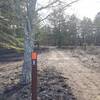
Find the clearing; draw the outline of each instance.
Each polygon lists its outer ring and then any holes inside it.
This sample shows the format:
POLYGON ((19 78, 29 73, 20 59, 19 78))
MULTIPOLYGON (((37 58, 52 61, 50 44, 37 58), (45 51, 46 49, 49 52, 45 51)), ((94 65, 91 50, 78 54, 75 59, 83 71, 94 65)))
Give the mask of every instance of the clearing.
MULTIPOLYGON (((41 52, 38 57, 38 75, 39 79, 38 84, 39 82, 38 91, 38 95, 40 99, 38 100, 100 100, 100 66, 99 68, 100 63, 100 59, 98 55, 88 53, 85 51, 80 50, 76 50, 62 49, 50 48, 50 49, 44 52, 41 52), (61 97, 57 97, 60 99, 54 98, 55 95, 57 96, 63 96, 61 97), (51 96, 52 94, 54 96, 51 96), (51 99, 49 98, 52 97, 51 99), (62 85, 63 83, 63 87, 62 85), (57 89, 58 87, 58 91, 57 89), (47 97, 46 95, 47 93, 47 97)), ((1 93, 6 85, 6 87, 12 84, 16 84, 20 75, 21 69, 20 65, 21 65, 23 61, 19 61, 15 62, 15 61, 13 62, 8 62, 10 63, 4 62, 5 63, 0 63, 0 83, 1 93)), ((16 94, 17 93, 15 93, 12 98, 14 98, 16 94)), ((9 100, 14 100, 10 98, 9 100)), ((24 97, 27 98, 27 97, 28 96, 24 97)), ((7 100, 9 99, 4 99, 7 100)), ((24 99, 27 100, 29 99, 24 99)), ((20 98, 19 100, 21 100, 20 98)))

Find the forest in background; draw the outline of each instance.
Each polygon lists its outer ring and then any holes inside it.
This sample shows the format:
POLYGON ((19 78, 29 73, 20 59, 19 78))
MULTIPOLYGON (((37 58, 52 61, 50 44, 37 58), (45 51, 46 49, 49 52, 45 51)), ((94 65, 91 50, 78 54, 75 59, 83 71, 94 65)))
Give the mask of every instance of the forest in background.
MULTIPOLYGON (((75 14, 71 15, 67 15, 67 8, 71 7, 76 3, 82 0, 45 0, 42 5, 38 4, 43 0, 0 0, 0 100, 30 100, 32 92, 31 90, 36 90, 31 88, 33 68, 32 65, 33 64, 32 59, 32 52, 38 52, 37 63, 37 77, 38 81, 37 92, 38 90, 37 97, 40 100, 51 100, 49 99, 60 100, 96 100, 100 98, 100 60, 100 39, 99 41, 100 35, 100 12, 96 13, 94 20, 89 19, 91 18, 84 17, 83 19, 79 19, 75 14), (36 44, 40 44, 40 48, 38 50, 34 48, 36 44), (48 1, 46 5, 44 2, 46 1, 48 1), (42 13, 45 12, 45 14, 42 13)), ((94 3, 94 8, 96 7, 94 3)), ((91 3, 91 1, 87 0, 91 3)), ((88 9, 88 7, 85 8, 88 9)))
MULTIPOLYGON (((48 17, 46 19, 42 20, 41 19, 39 16, 39 14, 36 14, 36 19, 38 23, 36 26, 35 40, 38 41, 40 45, 48 45, 61 47, 62 46, 69 46, 69 45, 73 46, 94 45, 100 45, 100 12, 96 15, 94 20, 89 19, 91 18, 84 17, 83 20, 80 19, 75 16, 74 14, 70 16, 65 14, 64 10, 62 10, 62 6, 59 6, 54 9, 52 9, 52 11, 48 17), (42 22, 46 21, 45 22, 45 23, 42 22)), ((16 8, 17 3, 16 1, 16 4, 14 0, 1 0, 0 3, 0 48, 4 47, 7 48, 13 48, 19 50, 23 50, 23 46, 24 38, 23 31, 24 33, 23 27, 21 21, 20 13, 18 13, 18 8, 16 8)), ((24 5, 24 1, 22 0, 22 5, 24 5)), ((24 16, 24 12, 22 12, 23 14, 24 16)))

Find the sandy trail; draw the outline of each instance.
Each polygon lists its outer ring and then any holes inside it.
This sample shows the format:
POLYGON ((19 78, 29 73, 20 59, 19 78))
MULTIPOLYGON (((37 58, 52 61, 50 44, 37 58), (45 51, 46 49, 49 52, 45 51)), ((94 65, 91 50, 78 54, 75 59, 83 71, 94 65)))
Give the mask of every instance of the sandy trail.
MULTIPOLYGON (((44 63, 48 65, 48 66, 52 66, 56 68, 56 70, 60 71, 64 76, 65 77, 69 79, 69 86, 72 87, 73 92, 77 99, 78 100, 100 100, 100 73, 98 73, 90 69, 83 66, 82 62, 78 59, 74 57, 71 56, 71 52, 67 50, 66 51, 55 49, 50 50, 48 53, 45 54, 44 52, 44 56, 45 62, 42 63, 44 63)), ((40 59, 43 55, 42 53, 42 56, 40 54, 40 59)))

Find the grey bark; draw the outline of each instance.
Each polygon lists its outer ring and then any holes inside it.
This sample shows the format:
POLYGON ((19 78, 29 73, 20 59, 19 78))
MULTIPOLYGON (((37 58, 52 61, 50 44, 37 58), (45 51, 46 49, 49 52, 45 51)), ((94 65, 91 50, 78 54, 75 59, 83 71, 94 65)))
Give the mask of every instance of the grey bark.
POLYGON ((31 54, 33 50, 34 46, 33 41, 34 37, 33 37, 35 33, 35 31, 33 31, 35 27, 34 25, 34 21, 35 17, 33 16, 35 16, 35 12, 36 0, 28 0, 27 3, 27 14, 25 19, 24 28, 24 62, 22 70, 21 84, 27 84, 31 82, 31 70, 32 72, 31 68, 32 70, 31 66, 32 68, 31 63, 31 54))

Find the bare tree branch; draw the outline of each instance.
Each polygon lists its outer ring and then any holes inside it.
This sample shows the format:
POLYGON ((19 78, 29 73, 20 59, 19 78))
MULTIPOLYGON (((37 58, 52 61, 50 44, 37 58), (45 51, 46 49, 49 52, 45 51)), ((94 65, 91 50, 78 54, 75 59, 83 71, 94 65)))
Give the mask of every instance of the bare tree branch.
POLYGON ((49 17, 51 15, 49 14, 44 18, 42 19, 41 17, 41 20, 36 23, 39 23, 43 21, 49 17))
POLYGON ((71 6, 72 4, 77 2, 81 0, 75 0, 71 2, 70 3, 65 5, 62 9, 63 10, 67 7, 71 6))
MULTIPOLYGON (((63 10, 67 7, 71 6, 71 4, 72 4, 79 1, 80 0, 76 0, 74 1, 73 1, 63 7, 61 10, 63 10)), ((38 23, 42 22, 43 21, 48 18, 51 14, 52 13, 49 14, 44 18, 37 22, 38 23)))
MULTIPOLYGON (((37 9, 36 12, 40 11, 41 10, 45 9, 58 2, 62 2, 59 0, 55 0, 55 1, 43 7, 37 9)), ((80 0, 75 0, 71 2, 70 3, 65 5, 62 9, 63 10, 67 7, 71 6, 71 4, 72 4, 79 1, 80 0)))
POLYGON ((45 9, 58 2, 58 0, 56 0, 47 5, 43 7, 37 9, 36 12, 40 11, 41 10, 45 9))

